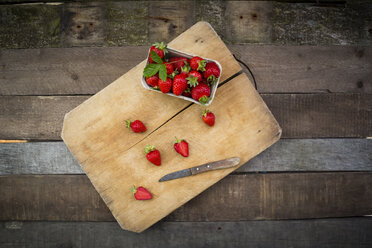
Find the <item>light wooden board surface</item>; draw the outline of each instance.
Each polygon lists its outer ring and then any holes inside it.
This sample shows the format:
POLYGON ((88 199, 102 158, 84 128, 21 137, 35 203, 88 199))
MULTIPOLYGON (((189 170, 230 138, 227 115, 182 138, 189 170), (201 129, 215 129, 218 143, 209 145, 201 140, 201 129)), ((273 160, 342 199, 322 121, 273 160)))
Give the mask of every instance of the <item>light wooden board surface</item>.
MULTIPOLYGON (((245 75, 241 74, 219 88, 215 100, 210 108, 216 115, 222 117, 214 127, 210 128, 200 120, 200 114, 203 108, 198 105, 192 105, 180 113, 153 133, 126 150, 126 144, 107 142, 101 150, 95 150, 94 154, 85 149, 91 142, 95 143, 95 136, 105 136, 104 132, 97 132, 93 136, 85 138, 85 147, 76 146, 73 140, 63 138, 106 203, 119 223, 124 229, 141 232, 225 176, 232 172, 235 168, 207 173, 196 176, 162 183, 157 182, 161 176, 173 171, 187 168, 207 162, 237 156, 241 158, 242 164, 261 152, 280 138, 281 132, 280 128, 266 106, 245 75), (143 149, 147 144, 156 145, 163 155, 163 167, 154 167, 144 158, 143 149), (145 186, 154 194, 154 198, 146 203, 135 201, 128 191, 132 184, 145 186), (182 137, 189 141, 191 155, 186 159, 182 158, 174 152, 171 143, 175 136, 182 137), (80 150, 84 150, 81 157, 80 150)), ((64 130, 64 134, 70 132, 68 127, 64 130)), ((114 132, 123 132, 122 128, 114 132)), ((113 115, 109 111, 106 115, 113 115)), ((107 132, 112 128, 105 128, 107 132)))
MULTIPOLYGON (((236 172, 240 173, 245 172, 262 172, 285 171, 372 171, 372 139, 281 139, 275 144, 239 168, 236 172)), ((42 174, 85 174, 80 166, 63 142, 28 142, 26 143, 0 143, 0 175, 42 174)))

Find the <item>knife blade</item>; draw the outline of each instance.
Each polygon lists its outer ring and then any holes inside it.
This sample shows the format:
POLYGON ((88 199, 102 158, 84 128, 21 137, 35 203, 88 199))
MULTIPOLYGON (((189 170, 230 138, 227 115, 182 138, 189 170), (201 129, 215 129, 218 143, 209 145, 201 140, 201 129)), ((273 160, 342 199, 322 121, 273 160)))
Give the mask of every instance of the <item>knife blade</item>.
POLYGON ((234 158, 230 158, 222 160, 212 162, 193 167, 178 171, 170 173, 166 175, 159 179, 159 182, 167 181, 180 178, 198 174, 214 170, 224 169, 233 167, 239 164, 240 160, 238 157, 232 157, 234 158))

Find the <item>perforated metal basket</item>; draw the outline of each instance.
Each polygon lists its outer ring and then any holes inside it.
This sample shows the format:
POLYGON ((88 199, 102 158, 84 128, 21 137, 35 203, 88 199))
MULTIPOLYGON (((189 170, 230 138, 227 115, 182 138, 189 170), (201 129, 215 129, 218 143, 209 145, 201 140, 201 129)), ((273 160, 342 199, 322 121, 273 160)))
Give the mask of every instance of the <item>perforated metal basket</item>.
MULTIPOLYGON (((186 97, 182 95, 178 96, 172 93, 164 93, 167 95, 183 99, 200 105, 206 106, 210 105, 213 101, 217 88, 218 85, 220 81, 220 78, 222 74, 222 67, 218 61, 210 59, 201 56, 207 63, 210 62, 214 62, 216 63, 220 70, 220 76, 215 83, 212 84, 211 89, 211 93, 209 97, 210 99, 208 103, 204 104, 204 105, 190 97, 186 97)), ((173 49, 169 47, 167 47, 168 52, 167 56, 172 57, 185 57, 189 59, 190 59, 195 56, 199 56, 200 55, 194 55, 179 51, 180 50, 173 49)), ((159 93, 163 94, 165 94, 160 91, 154 89, 147 84, 146 81, 145 77, 142 76, 141 80, 142 86, 146 89, 159 93)), ((149 48, 147 59, 147 61, 146 65, 149 63, 148 60, 151 52, 149 48)))

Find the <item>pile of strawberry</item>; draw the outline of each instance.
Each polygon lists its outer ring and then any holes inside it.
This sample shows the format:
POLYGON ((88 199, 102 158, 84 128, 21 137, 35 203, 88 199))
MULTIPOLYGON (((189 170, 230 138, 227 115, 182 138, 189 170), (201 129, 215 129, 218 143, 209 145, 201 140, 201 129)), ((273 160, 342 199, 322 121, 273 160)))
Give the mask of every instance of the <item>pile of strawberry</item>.
POLYGON ((178 96, 182 95, 194 99, 202 104, 209 103, 211 91, 211 86, 216 83, 220 75, 220 70, 218 66, 215 62, 208 62, 201 57, 195 56, 190 59, 183 57, 173 57, 167 56, 167 45, 162 42, 160 43, 155 43, 150 49, 150 55, 148 60, 149 64, 144 69, 143 75, 146 79, 147 84, 157 90, 159 90, 164 93, 172 93, 178 96))
MULTIPOLYGON (((146 159, 153 164, 157 166, 161 166, 161 155, 159 150, 152 145, 147 145, 144 149, 146 159)), ((189 144, 186 140, 182 139, 177 139, 173 143, 173 147, 175 151, 184 157, 189 157, 189 144)), ((131 190, 136 200, 148 200, 152 199, 152 195, 145 187, 141 186, 137 188, 134 185, 131 190)), ((129 120, 127 120, 126 123, 127 128, 129 128, 135 133, 144 133, 147 129, 141 120, 136 120, 132 122, 129 120)), ((204 110, 202 115, 202 119, 206 124, 210 126, 214 126, 215 120, 215 116, 212 112, 208 110, 204 110)))

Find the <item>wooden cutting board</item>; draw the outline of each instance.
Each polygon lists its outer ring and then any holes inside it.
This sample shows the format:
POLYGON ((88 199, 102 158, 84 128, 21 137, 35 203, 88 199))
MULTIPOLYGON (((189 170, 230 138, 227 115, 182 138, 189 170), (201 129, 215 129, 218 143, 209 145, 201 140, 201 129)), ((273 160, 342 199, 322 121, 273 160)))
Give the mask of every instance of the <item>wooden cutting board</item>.
MULTIPOLYGON (((94 186, 105 202, 122 228, 130 231, 141 232, 173 211, 230 173, 277 141, 281 134, 281 129, 269 110, 246 76, 241 74, 219 87, 213 102, 208 108, 216 114, 216 123, 214 127, 207 126, 201 119, 203 107, 186 101, 143 89, 140 80, 145 62, 144 61, 66 115, 62 133, 62 138, 84 170, 94 186), (238 155, 241 160, 239 166, 229 169, 210 172, 190 177, 159 183, 159 179, 166 174, 174 171, 238 155), (159 167, 153 165, 146 160, 143 150, 149 144, 154 145, 160 150, 163 164, 159 167), (190 148, 190 156, 186 159, 174 151, 172 142, 175 136, 188 141, 190 148), (130 191, 132 185, 143 186, 153 193, 153 199, 148 201, 136 201, 130 191), (149 130, 142 134, 135 134, 125 127, 125 119, 142 119, 149 130)), ((218 60, 223 68, 221 83, 242 70, 227 48, 209 25, 204 22, 199 22, 171 42, 168 46, 190 53, 218 60)))

